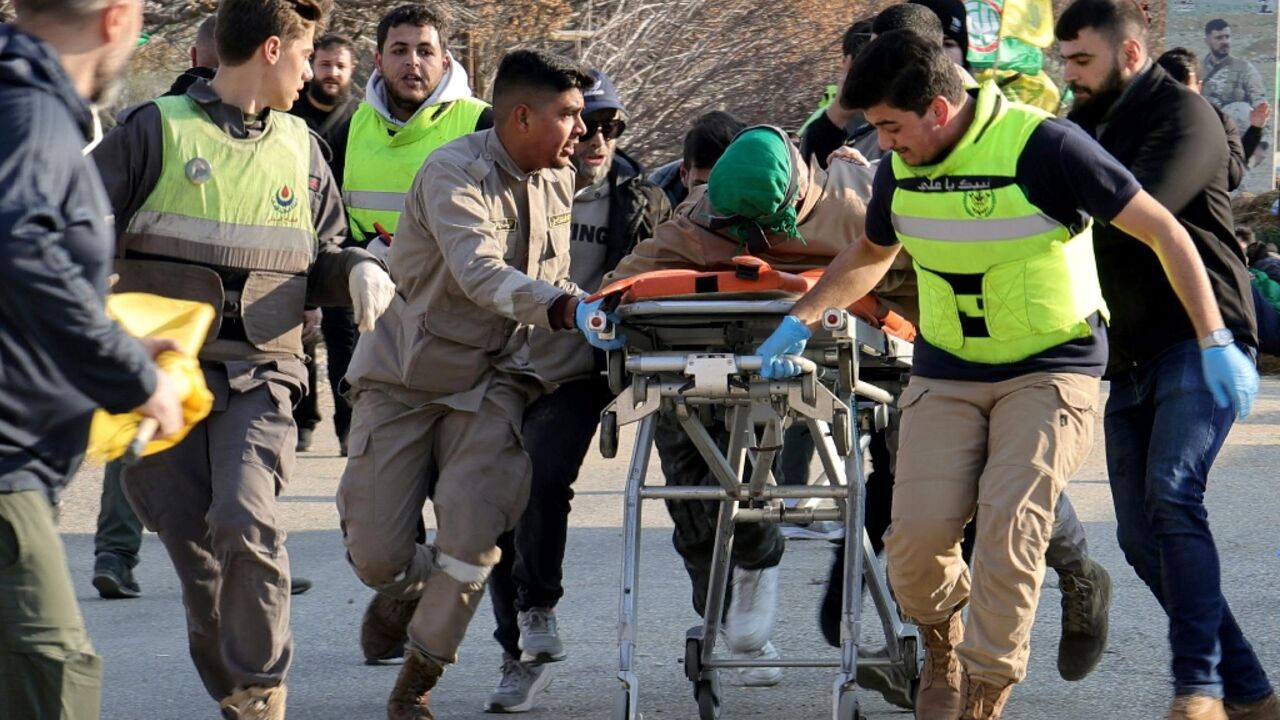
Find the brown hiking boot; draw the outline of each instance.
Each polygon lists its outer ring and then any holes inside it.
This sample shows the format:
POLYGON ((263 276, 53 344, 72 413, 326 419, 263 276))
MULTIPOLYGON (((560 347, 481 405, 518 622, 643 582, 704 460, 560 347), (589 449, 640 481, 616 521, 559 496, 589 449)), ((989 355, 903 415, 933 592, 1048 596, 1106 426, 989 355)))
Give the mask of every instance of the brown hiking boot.
POLYGON ((954 650, 963 637, 963 627, 960 613, 957 609, 945 622, 934 625, 919 625, 919 632, 925 648, 924 666, 915 703, 915 716, 917 720, 957 720, 965 702, 962 693, 962 668, 954 650))
POLYGON ((1223 701, 1217 698, 1201 695, 1176 695, 1169 710, 1168 720, 1228 720, 1223 701))
POLYGON ((225 715, 238 720, 285 720, 287 688, 282 685, 274 687, 252 687, 240 689, 221 701, 220 705, 225 715))
POLYGON ((991 685, 971 678, 966 674, 964 678, 964 690, 965 704, 963 712, 960 716, 960 720, 999 720, 1012 691, 1013 683, 1008 683, 1002 686, 991 685))
POLYGON ((1060 573, 1060 588, 1062 595, 1062 635, 1060 640, 1057 665, 1061 678, 1070 681, 1077 681, 1086 677, 1099 663, 1107 644, 1111 595, 1111 579, 1105 568, 1089 559, 1082 574, 1060 573))
POLYGON ((430 694, 444 671, 443 665, 419 652, 410 650, 406 655, 406 662, 402 667, 387 704, 387 720, 434 720, 435 717, 428 706, 430 694))
POLYGON ((1247 704, 1241 704, 1225 703, 1225 711, 1229 720, 1280 720, 1280 701, 1275 694, 1269 694, 1261 700, 1247 704))
POLYGON ((398 600, 376 592, 366 610, 362 621, 360 643, 367 664, 374 665, 387 661, 403 657, 408 625, 417 607, 418 599, 406 600, 398 600))

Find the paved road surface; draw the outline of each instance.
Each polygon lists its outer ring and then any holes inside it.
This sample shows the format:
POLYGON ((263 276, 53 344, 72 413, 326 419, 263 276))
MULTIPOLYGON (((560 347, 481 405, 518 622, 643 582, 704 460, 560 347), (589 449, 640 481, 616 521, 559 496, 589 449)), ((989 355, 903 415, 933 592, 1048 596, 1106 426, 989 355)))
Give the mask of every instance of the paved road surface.
MULTIPOLYGON (((300 457, 296 476, 281 503, 294 571, 315 581, 315 588, 293 603, 296 656, 290 677, 291 720, 380 720, 396 668, 363 666, 357 645, 358 622, 369 595, 345 564, 333 496, 343 465, 327 422, 318 430, 315 450, 300 457)), ((1109 568, 1115 580, 1110 647, 1099 669, 1085 681, 1069 684, 1057 678, 1055 659, 1060 617, 1055 577, 1050 573, 1035 630, 1029 677, 1014 693, 1005 715, 1016 719, 1163 718, 1168 700, 1166 626, 1159 608, 1122 559, 1115 540, 1115 526, 1099 438, 1089 461, 1069 490, 1088 531, 1094 556, 1109 568)), ((147 535, 139 576, 145 595, 138 600, 102 602, 89 584, 101 469, 86 468, 68 493, 62 524, 73 575, 92 638, 106 665, 102 718, 110 720, 216 718, 215 705, 205 694, 187 655, 179 586, 164 550, 153 535, 147 535)), ((567 595, 558 612, 570 658, 554 667, 555 679, 532 718, 607 718, 615 683, 617 594, 621 547, 621 490, 625 460, 606 461, 593 452, 578 484, 566 569, 567 595)), ((1208 502, 1223 561, 1224 588, 1236 614, 1269 670, 1280 675, 1280 624, 1277 610, 1280 533, 1277 529, 1280 456, 1280 381, 1266 380, 1253 418, 1233 432, 1211 483, 1208 502)), ((681 664, 684 631, 697 620, 689 605, 689 584, 670 543, 669 520, 660 504, 646 505, 641 594, 641 708, 646 718, 694 718, 697 712, 681 664)), ((782 567, 782 611, 775 639, 783 654, 824 652, 814 619, 831 551, 827 542, 792 542, 782 567)), ((488 602, 480 608, 457 666, 448 671, 432 705, 442 719, 479 718, 501 663, 488 602)), ((728 688, 724 709, 725 718, 813 719, 829 717, 830 672, 791 669, 780 686, 770 689, 728 688)), ((875 697, 862 704, 873 719, 910 718, 875 697)))

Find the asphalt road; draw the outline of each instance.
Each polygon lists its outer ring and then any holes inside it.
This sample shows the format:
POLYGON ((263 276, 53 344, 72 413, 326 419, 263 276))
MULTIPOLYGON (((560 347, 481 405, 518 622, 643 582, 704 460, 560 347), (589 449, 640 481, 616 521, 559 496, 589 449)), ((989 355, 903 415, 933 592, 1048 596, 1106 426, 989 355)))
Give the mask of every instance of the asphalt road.
MULTIPOLYGON (((296 475, 281 502, 293 569, 316 582, 314 590, 295 599, 291 613, 297 651, 290 676, 289 718, 307 720, 380 719, 396 668, 364 666, 357 645, 359 619, 369 594, 345 564, 333 496, 343 465, 327 422, 318 430, 315 451, 301 455, 296 475)), ((1166 625, 1160 609, 1123 560, 1115 541, 1115 526, 1100 440, 1069 492, 1087 526, 1094 557, 1110 570, 1115 581, 1110 646, 1099 669, 1083 682, 1066 683, 1057 676, 1055 660, 1060 618, 1055 577, 1050 572, 1035 627, 1029 676, 1014 692, 1005 717, 1020 719, 1164 718, 1170 693, 1166 625)), ((90 585, 92 537, 100 490, 101 468, 85 468, 68 493, 61 526, 84 615, 106 669, 102 717, 110 720, 216 718, 216 706, 201 687, 186 651, 184 617, 177 580, 160 543, 148 534, 138 574, 145 594, 137 600, 101 601, 90 585)), ((607 718, 616 684, 616 630, 625 450, 615 462, 592 453, 578 484, 565 571, 567 594, 557 613, 570 657, 554 667, 555 679, 531 716, 545 718, 607 718)), ((1234 430, 1213 474, 1207 500, 1223 564, 1223 584, 1234 612, 1269 670, 1280 674, 1276 574, 1280 568, 1276 469, 1280 464, 1280 381, 1267 379, 1251 420, 1234 430)), ((640 636, 641 710, 647 718, 693 718, 697 712, 681 665, 684 631, 698 620, 690 607, 688 581, 670 544, 669 522, 661 505, 648 504, 644 518, 640 636)), ((814 620, 831 551, 827 542, 792 542, 783 563, 780 619, 774 640, 783 653, 826 654, 814 620)), ((432 700, 440 718, 480 718, 502 656, 491 636, 494 623, 486 600, 471 627, 459 664, 448 671, 432 700)), ((769 689, 727 688, 724 718, 829 718, 830 670, 788 670, 782 685, 769 689)), ((872 719, 909 718, 878 699, 867 697, 862 706, 872 719)))

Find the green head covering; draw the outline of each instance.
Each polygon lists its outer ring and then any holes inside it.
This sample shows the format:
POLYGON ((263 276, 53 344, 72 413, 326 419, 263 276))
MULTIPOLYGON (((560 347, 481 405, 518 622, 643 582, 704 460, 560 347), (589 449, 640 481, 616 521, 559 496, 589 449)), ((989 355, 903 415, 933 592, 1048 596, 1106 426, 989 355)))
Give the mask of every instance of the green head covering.
POLYGON ((792 238, 798 238, 796 198, 799 187, 799 179, 793 162, 790 144, 781 131, 771 127, 759 126, 745 130, 734 139, 714 166, 709 178, 707 194, 713 208, 720 216, 714 224, 727 228, 740 239, 749 241, 755 226, 768 233, 783 233, 792 238))

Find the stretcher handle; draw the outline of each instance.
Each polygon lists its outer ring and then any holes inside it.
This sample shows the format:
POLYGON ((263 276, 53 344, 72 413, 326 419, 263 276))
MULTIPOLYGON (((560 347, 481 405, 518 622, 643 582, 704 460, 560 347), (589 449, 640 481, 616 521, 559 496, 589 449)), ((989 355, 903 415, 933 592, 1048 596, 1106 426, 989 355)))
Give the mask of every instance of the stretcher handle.
POLYGON ((146 447, 154 438, 159 429, 159 422, 152 418, 144 418, 139 423, 134 438, 128 447, 122 459, 123 465, 128 466, 134 465, 141 458, 146 447))
MULTIPOLYGON (((671 372, 681 372, 685 370, 690 356, 686 354, 645 354, 627 357, 626 369, 631 372, 648 373, 671 372)), ((758 355, 734 355, 733 359, 738 372, 757 372, 763 367, 764 359, 758 355)), ((799 366, 803 374, 812 374, 817 372, 817 364, 810 359, 797 355, 787 355, 783 357, 799 366)), ((717 353, 706 353, 711 356, 717 353)))

